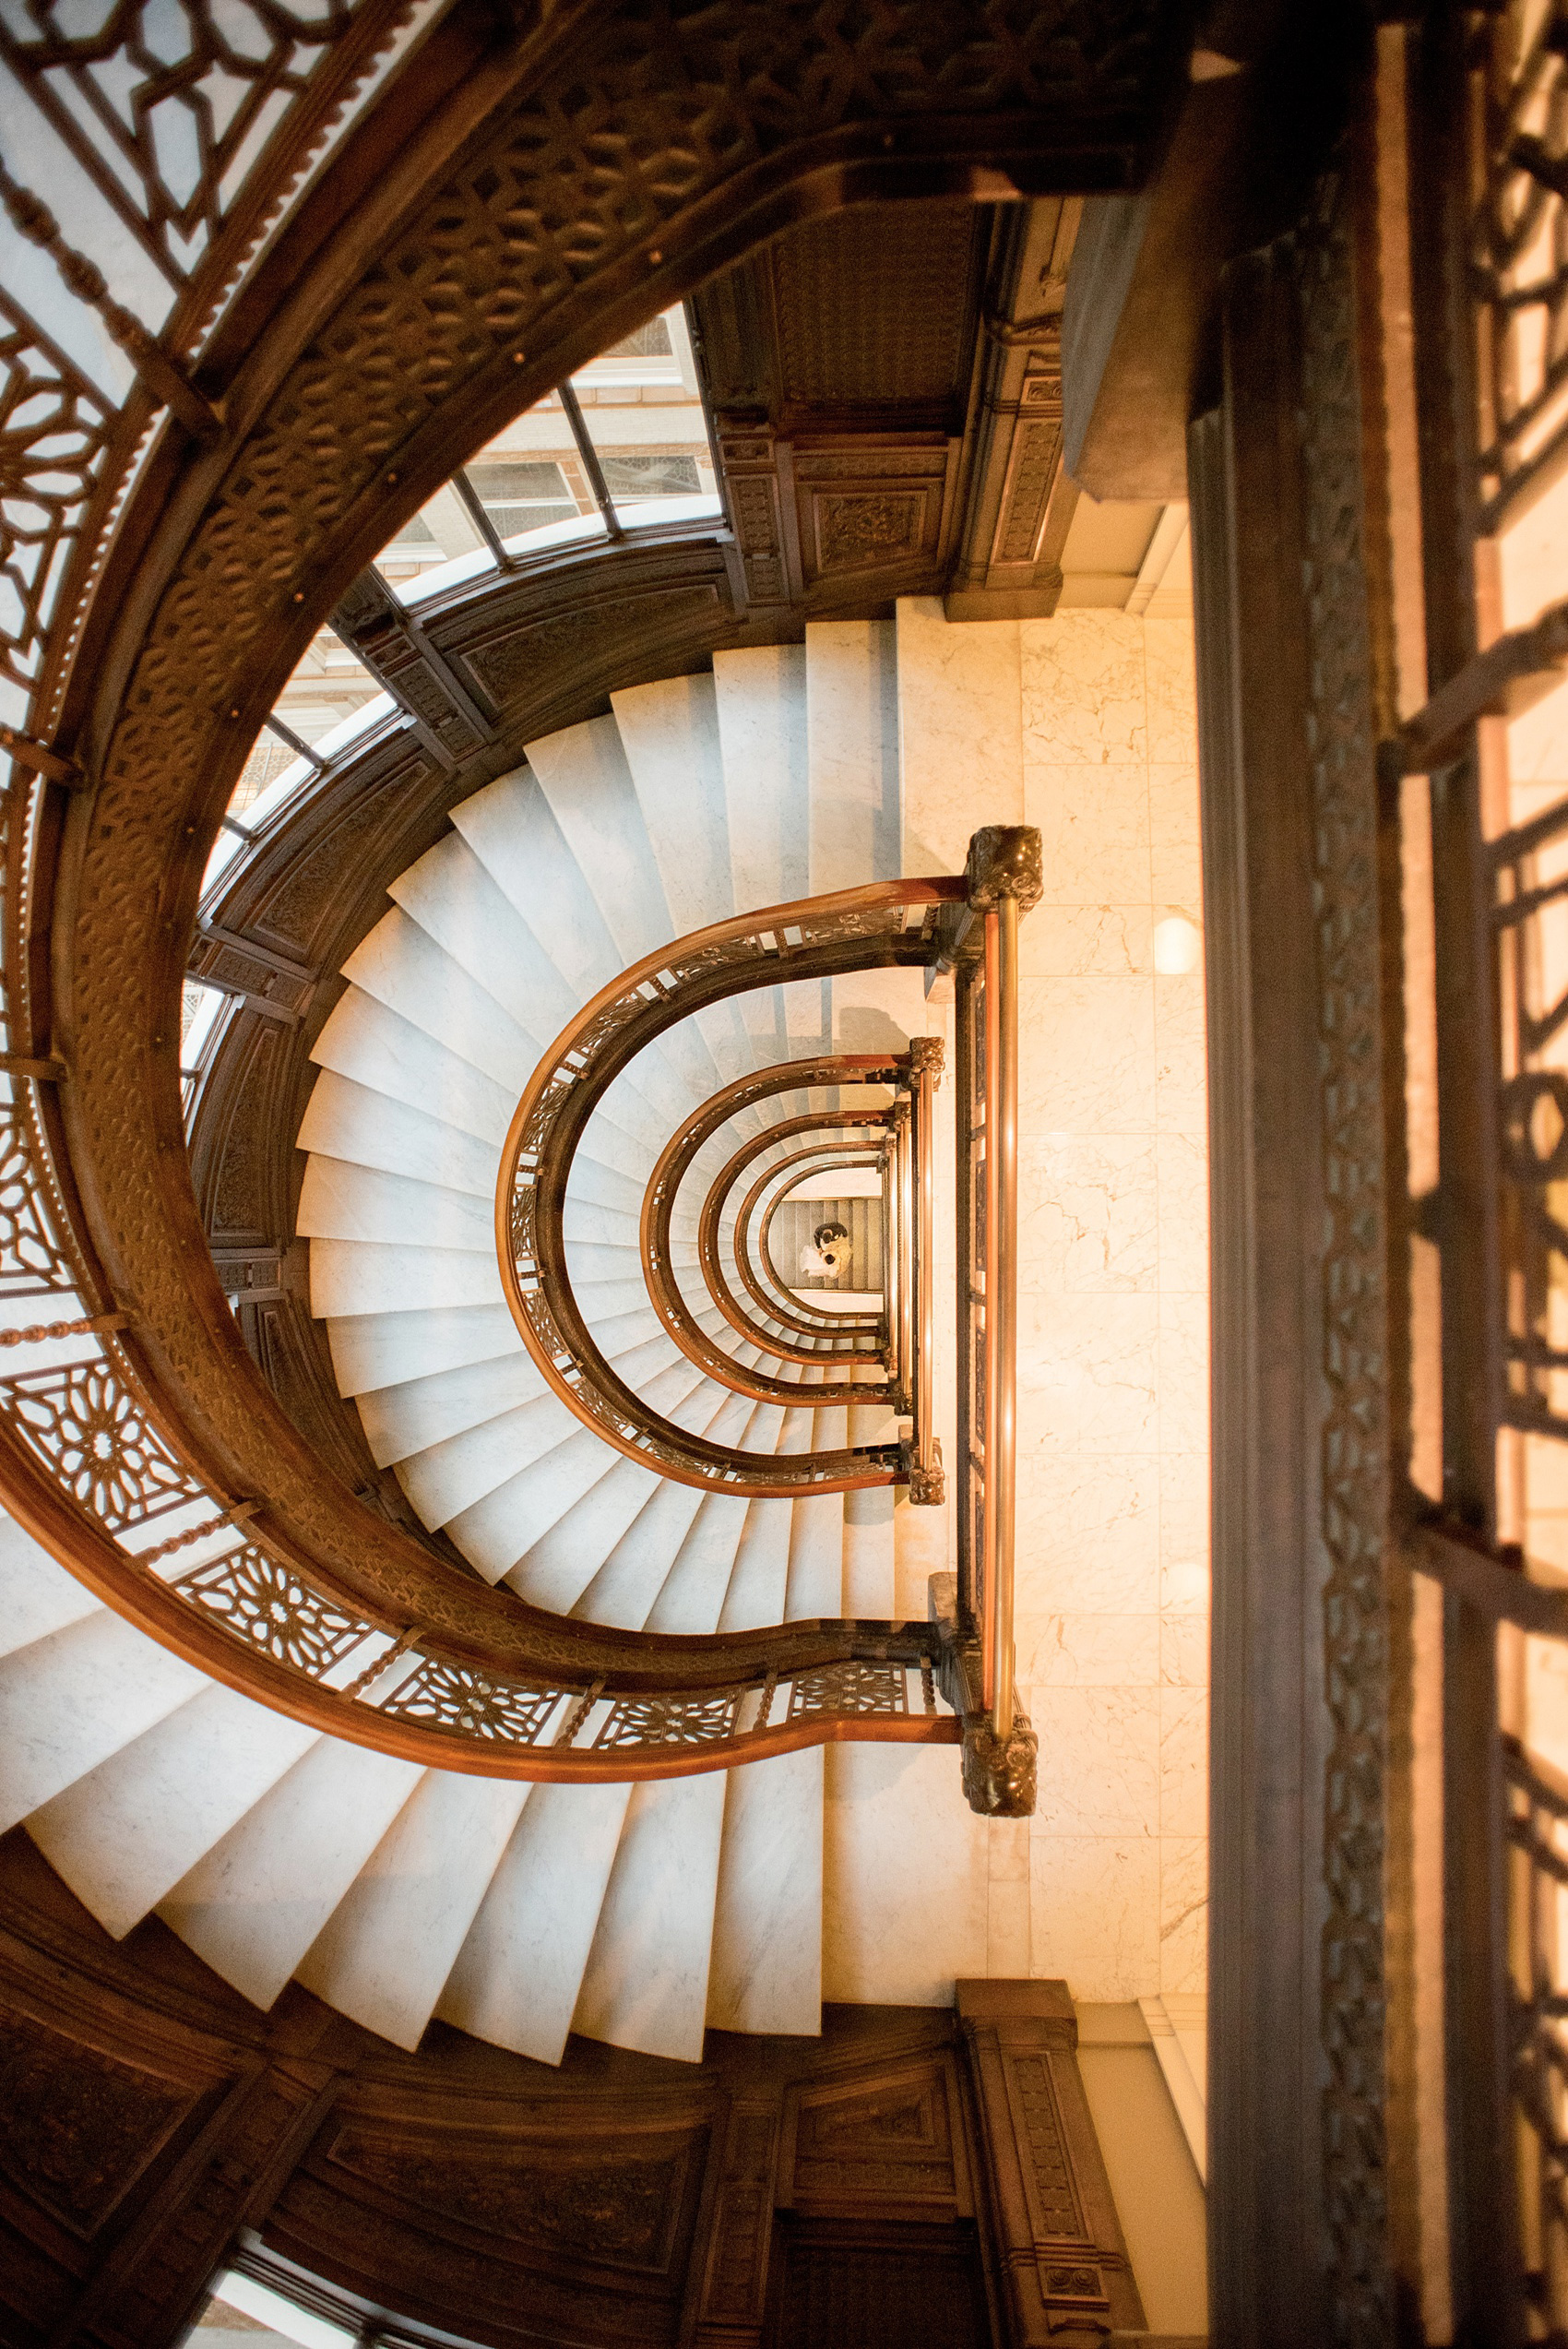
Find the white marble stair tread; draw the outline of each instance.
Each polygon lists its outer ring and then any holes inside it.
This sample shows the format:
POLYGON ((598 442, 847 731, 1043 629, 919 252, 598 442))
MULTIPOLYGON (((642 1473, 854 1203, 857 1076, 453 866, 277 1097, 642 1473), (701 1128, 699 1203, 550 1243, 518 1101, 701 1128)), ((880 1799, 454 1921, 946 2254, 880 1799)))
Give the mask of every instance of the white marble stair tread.
POLYGON ((421 1110, 498 1149, 505 1139, 517 1096, 374 998, 350 986, 330 1013, 311 1050, 312 1061, 405 1105, 421 1110))
POLYGON ((524 768, 488 785, 452 810, 452 823, 513 909, 518 924, 528 928, 564 984, 569 1004, 559 1026, 624 966, 593 892, 536 777, 524 768))
MULTIPOLYGON (((601 1488, 620 1465, 637 1466, 580 1425, 552 1451, 534 1463, 528 1473, 509 1481, 510 1508, 505 1537, 517 1544, 505 1576, 508 1585, 536 1603, 565 1613, 625 1527, 614 1521, 627 1491, 624 1483, 614 1485, 608 1498, 600 1498, 601 1488), (598 1531, 602 1516, 605 1529, 602 1543, 598 1531)), ((690 1364, 681 1357, 647 1383, 646 1392, 650 1407, 674 1416, 683 1401, 704 1391, 705 1382, 690 1364)))
POLYGON ((502 1580, 524 1555, 603 1474, 616 1451, 569 1414, 569 1432, 540 1460, 511 1475, 445 1521, 445 1529, 475 1569, 492 1582, 502 1580))
POLYGON ((483 1420, 460 1433, 404 1458, 397 1466, 399 1480, 423 1522, 433 1527, 445 1524, 517 1478, 563 1445, 582 1424, 552 1392, 545 1392, 513 1409, 483 1420))
POLYGON ((722 1843, 716 1892, 706 2021, 712 2027, 743 2033, 815 2035, 821 2029, 824 1748, 814 1746, 728 1771, 722 1843))
POLYGON ((534 1785, 438 1999, 434 2012, 442 2020, 497 2045, 553 2065, 561 2061, 629 1802, 628 1783, 534 1785))
POLYGON ((338 2009, 401 2047, 415 2049, 528 1798, 527 1783, 430 1770, 425 1771, 297 1967, 297 1979, 338 2009))
POLYGON ((729 916, 734 906, 728 817, 714 680, 700 674, 659 681, 611 695, 618 739, 642 815, 672 931, 679 936, 729 916))
POLYGON ((505 1306, 495 1253, 317 1237, 310 1248, 311 1306, 317 1318, 330 1319, 377 1312, 399 1313, 419 1309, 505 1306))
POLYGON ((353 985, 516 1096, 522 1091, 552 1037, 518 1024, 485 984, 464 969, 400 907, 395 905, 342 965, 342 973, 353 985))
POLYGON ((158 1914, 197 1956, 255 2005, 268 2009, 287 1983, 422 1775, 419 1764, 324 1736, 202 1857, 158 1904, 158 1914))
POLYGON ((714 1904, 725 1807, 725 1774, 716 1773, 640 1783, 633 1789, 577 1999, 573 2026, 583 2034, 640 2052, 695 2062, 701 2059, 707 1995, 714 1904))
POLYGON ((296 1233, 306 1238, 356 1240, 494 1254, 494 1222, 492 1202, 471 1193, 359 1165, 316 1151, 308 1158, 296 1216, 296 1233))
POLYGON ((519 1344, 507 1354, 359 1393, 357 1400, 363 1431, 378 1467, 389 1466, 536 1399, 546 1391, 542 1374, 519 1344))
POLYGON ((633 962, 678 934, 613 716, 585 721, 527 745, 528 762, 567 846, 593 897, 620 968, 633 962))
POLYGON ((808 622, 805 632, 806 713, 810 811, 810 893, 814 895, 897 876, 901 868, 902 835, 899 787, 895 631, 891 621, 808 622))
POLYGON ((71 1625, 104 1612, 102 1602, 64 1568, 14 1520, 0 1517, 0 1657, 5 1657, 71 1625))
POLYGON ((487 1306, 349 1315, 327 1319, 328 1339, 339 1394, 349 1397, 499 1361, 522 1351, 515 1323, 505 1305, 487 1306))
POLYGON ((27 1821, 29 1835, 99 1922, 116 1938, 128 1932, 317 1740, 318 1732, 220 1686, 209 1684, 33 1813, 27 1821))
POLYGON ((464 835, 463 823, 482 822, 483 792, 453 813, 457 827, 388 887, 393 900, 462 969, 482 985, 520 1028, 552 1042, 602 980, 585 969, 575 981, 555 965, 523 915, 464 835))
POLYGON ((61 1628, 0 1659, 0 1833, 6 1830, 207 1686, 204 1675, 106 1607, 61 1628))
POLYGON ((296 1139, 300 1150, 467 1194, 490 1203, 493 1198, 499 1164, 499 1142, 465 1132, 422 1107, 327 1069, 316 1080, 296 1139))
POLYGON ((643 1628, 648 1613, 699 1509, 712 1505, 699 1488, 659 1478, 639 1513, 596 1569, 570 1611, 578 1619, 636 1630, 643 1628))
MULTIPOLYGON (((378 1465, 390 1465, 433 1445, 448 1439, 546 1392, 544 1377, 524 1349, 507 1315, 508 1353, 360 1392, 357 1398, 362 1425, 378 1465)), ((617 1315, 592 1326, 597 1341, 612 1364, 630 1358, 638 1376, 647 1359, 643 1349, 658 1344, 661 1366, 673 1349, 650 1309, 617 1315)), ((420 1360, 417 1330, 410 1332, 410 1360, 420 1360)))
MULTIPOLYGON (((840 1614, 842 1591, 842 1496, 835 1493, 797 1496, 790 1505, 784 1596, 778 1619, 799 1620, 840 1614)), ((790 1409, 777 1445, 780 1455, 828 1449, 839 1442, 846 1413, 803 1409, 790 1409)))
POLYGON ((740 912, 793 901, 809 895, 809 806, 805 654, 802 647, 771 646, 715 653, 713 663, 716 716, 726 793, 733 903, 740 912))
POLYGON ((736 1554, 718 1627, 723 1632, 741 1630, 783 1620, 786 1609, 790 1539, 790 1502, 782 1498, 754 1498, 749 1503, 746 1521, 736 1554))
POLYGON ((533 1604, 562 1614, 571 1613, 599 1568, 627 1534, 660 1480, 655 1472, 624 1455, 611 1455, 611 1463, 596 1484, 534 1543, 505 1577, 507 1586, 533 1604))

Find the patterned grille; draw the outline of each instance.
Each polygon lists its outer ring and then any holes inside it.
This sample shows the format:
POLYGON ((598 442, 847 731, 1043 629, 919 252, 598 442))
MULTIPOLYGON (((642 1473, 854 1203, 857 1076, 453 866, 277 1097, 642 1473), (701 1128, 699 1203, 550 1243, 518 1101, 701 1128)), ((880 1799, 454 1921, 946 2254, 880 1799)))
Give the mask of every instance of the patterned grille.
POLYGON ((909 1711, 905 1668, 900 1664, 848 1661, 827 1665, 798 1676, 791 1685, 788 1718, 791 1720, 816 1713, 902 1715, 909 1711))
POLYGON ((461 1736, 529 1747, 538 1743, 562 1699, 563 1692, 493 1678, 469 1667, 422 1656, 413 1671, 378 1706, 378 1711, 461 1736))
POLYGON ((179 1596, 216 1619, 248 1645, 283 1663, 319 1678, 372 1635, 374 1627, 328 1603, 288 1569, 250 1543, 244 1547, 183 1573, 170 1586, 179 1596))

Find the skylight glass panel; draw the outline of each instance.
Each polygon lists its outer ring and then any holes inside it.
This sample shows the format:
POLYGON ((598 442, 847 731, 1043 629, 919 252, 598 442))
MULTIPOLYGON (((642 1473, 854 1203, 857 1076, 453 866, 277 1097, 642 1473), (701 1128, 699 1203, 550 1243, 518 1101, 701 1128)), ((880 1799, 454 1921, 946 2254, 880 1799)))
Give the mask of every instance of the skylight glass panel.
POLYGON ((689 519, 720 511, 704 410, 683 312, 678 305, 591 362, 571 379, 606 491, 620 522, 657 522, 667 507, 670 519, 689 519))

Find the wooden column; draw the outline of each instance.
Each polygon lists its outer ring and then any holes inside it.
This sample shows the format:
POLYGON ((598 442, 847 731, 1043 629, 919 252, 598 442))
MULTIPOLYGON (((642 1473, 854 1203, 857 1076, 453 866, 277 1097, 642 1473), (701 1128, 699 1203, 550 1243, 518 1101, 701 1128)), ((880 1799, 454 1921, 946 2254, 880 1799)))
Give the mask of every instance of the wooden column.
POLYGON ((1065 1983, 1058 1981, 960 1981, 956 1986, 958 2013, 977 2104, 977 2142, 1003 2295, 1003 2336, 1009 2349, 1061 2349, 1101 2342, 1109 2331, 1142 2331, 1145 2319, 1077 2066, 1077 2019, 1065 1983))

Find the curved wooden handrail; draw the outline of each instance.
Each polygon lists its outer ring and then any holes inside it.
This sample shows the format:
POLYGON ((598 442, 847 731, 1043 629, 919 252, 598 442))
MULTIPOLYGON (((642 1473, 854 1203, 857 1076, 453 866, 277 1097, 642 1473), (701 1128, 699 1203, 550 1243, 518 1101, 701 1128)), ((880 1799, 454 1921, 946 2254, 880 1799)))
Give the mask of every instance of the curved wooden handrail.
MULTIPOLYGON (((793 1343, 766 1331, 743 1308, 730 1284, 721 1260, 719 1234, 724 1202, 734 1185, 763 1151, 799 1133, 835 1126, 876 1125, 880 1119, 853 1112, 809 1115, 773 1126, 765 1136, 750 1139, 731 1159, 711 1185, 699 1219, 699 1263, 711 1298, 726 1320, 743 1337, 780 1359, 812 1365, 827 1362, 878 1365, 884 1361, 878 1319, 837 1327, 810 1323, 766 1296, 747 1260, 741 1215, 735 1222, 735 1266, 744 1286, 765 1314, 815 1342, 793 1343), (870 1335, 870 1348, 851 1341, 870 1335)), ((844 1146, 841 1141, 795 1152, 766 1170, 753 1187, 750 1199, 790 1167, 844 1146)))
MULTIPOLYGON (((772 1281, 776 1289, 795 1302, 795 1293, 790 1290, 771 1257, 770 1234, 773 1215, 795 1184, 789 1184, 777 1190, 764 1210, 754 1260, 764 1279, 772 1281)), ((802 1317, 820 1309, 820 1318, 810 1326, 839 1334, 852 1332, 867 1323, 868 1318, 858 1309, 812 1308, 802 1302, 799 1308, 802 1317)), ((771 1176, 761 1177, 736 1216, 736 1235, 749 1231, 750 1215, 771 1176)), ((885 1349, 886 1330, 885 1315, 879 1313, 872 1318, 885 1349)), ((742 1270, 754 1259, 748 1245, 742 1270)), ((850 1161, 839 1159, 828 1163, 847 1165, 850 1161)))
MULTIPOLYGON (((585 1006, 542 1058, 520 1101, 503 1150, 496 1196, 496 1237, 505 1295, 527 1347, 552 1389, 606 1442, 666 1476, 707 1489, 764 1497, 901 1482, 907 1472, 901 1448, 891 1444, 771 1458, 713 1443, 665 1421, 619 1378, 596 1344, 571 1290, 563 1223, 566 1177, 588 1119, 613 1079, 650 1043, 686 1016, 738 993, 871 968, 923 968, 934 955, 939 911, 965 902, 967 884, 960 876, 889 881, 732 918, 673 942, 635 963, 585 1006)), ((756 1098, 810 1083, 813 1063, 792 1063, 783 1080, 757 1081, 756 1098)), ((891 1059, 861 1056, 889 1081, 898 1073, 891 1059)), ((802 1395, 796 1387, 784 1399, 798 1406, 802 1395)), ((725 1115, 747 1104, 731 1098, 725 1115)))
MULTIPOLYGON (((821 1386, 740 1367, 702 1329, 674 1278, 670 1225, 682 1181, 704 1146, 742 1109, 785 1092, 850 1083, 898 1082, 903 1070, 898 1059, 873 1055, 835 1055, 814 1061, 783 1063, 719 1090, 672 1139, 656 1163, 645 1190, 640 1234, 645 1278, 651 1299, 665 1326, 683 1353, 719 1382, 764 1401, 799 1405, 804 1401, 845 1400, 850 1387, 859 1401, 892 1401, 894 1393, 886 1383, 858 1385, 855 1371, 869 1357, 819 1351, 787 1356, 824 1369, 821 1386)), ((815 1112, 774 1125, 747 1144, 748 1154, 799 1131, 814 1130, 842 1113, 815 1112)))
MULTIPOLYGON (((783 1284, 767 1251, 767 1230, 774 1206, 795 1184, 785 1185, 766 1210, 754 1256, 749 1243, 750 1219, 767 1186, 792 1164, 822 1156, 824 1151, 843 1151, 848 1145, 838 1143, 802 1151, 759 1174, 737 1211, 732 1231, 736 1267, 749 1293, 775 1318, 816 1335, 856 1334, 864 1330, 874 1330, 884 1347, 885 1343, 885 1316, 825 1312, 818 1316, 783 1284), (766 1277, 788 1304, 776 1302, 762 1284, 766 1277)), ((827 1159, 827 1164, 864 1163, 863 1160, 841 1157, 827 1159)))

